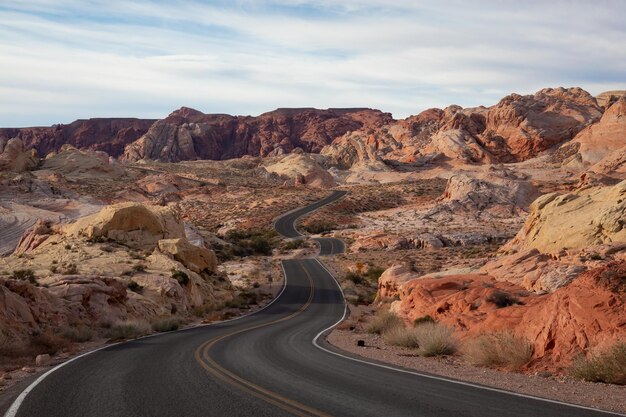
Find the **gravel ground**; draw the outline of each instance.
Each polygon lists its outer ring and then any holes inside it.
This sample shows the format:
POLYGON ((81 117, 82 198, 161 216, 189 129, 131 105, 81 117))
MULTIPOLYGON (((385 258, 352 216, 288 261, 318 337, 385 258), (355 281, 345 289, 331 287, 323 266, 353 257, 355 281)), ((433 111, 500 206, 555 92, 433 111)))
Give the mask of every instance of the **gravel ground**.
POLYGON ((626 386, 584 382, 564 377, 529 375, 476 367, 461 363, 456 357, 426 358, 417 356, 413 350, 409 349, 386 345, 380 336, 347 330, 336 329, 328 336, 327 340, 336 347, 361 356, 425 373, 436 375, 539 397, 551 399, 615 412, 626 413, 626 386), (365 347, 358 347, 356 342, 360 339, 365 341, 365 347))

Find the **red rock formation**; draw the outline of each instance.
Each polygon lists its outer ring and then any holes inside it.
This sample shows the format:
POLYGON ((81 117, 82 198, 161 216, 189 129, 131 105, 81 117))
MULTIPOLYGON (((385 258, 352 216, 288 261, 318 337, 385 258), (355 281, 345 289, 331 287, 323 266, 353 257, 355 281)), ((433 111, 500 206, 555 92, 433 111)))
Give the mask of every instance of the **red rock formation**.
POLYGON ((584 273, 569 285, 543 296, 525 292, 521 287, 509 282, 496 281, 488 275, 453 275, 436 278, 409 278, 410 273, 405 269, 393 267, 381 275, 378 301, 400 299, 392 304, 392 308, 411 321, 428 314, 439 322, 454 327, 461 338, 469 338, 481 333, 511 331, 530 342, 534 348, 532 367, 550 369, 567 366, 576 355, 592 348, 607 346, 626 337, 626 296, 624 280, 626 273, 626 262, 620 260, 584 273), (488 299, 496 292, 506 293, 520 304, 500 308, 488 299))
POLYGON ((390 114, 370 109, 279 109, 256 117, 213 114, 204 114, 196 110, 183 107, 162 120, 156 122, 142 138, 126 147, 124 154, 125 160, 153 159, 168 161, 203 159, 224 159, 240 157, 244 155, 264 156, 281 153, 281 151, 290 152, 296 148, 301 148, 307 152, 318 152, 334 139, 349 131, 364 128, 378 128, 393 121, 390 114))
POLYGON ((125 145, 134 141, 143 135, 156 120, 125 118, 95 118, 84 120, 78 120, 66 125, 61 124, 48 127, 6 128, 0 129, 0 139, 4 138, 8 139, 17 137, 22 140, 26 149, 35 148, 42 157, 52 151, 59 151, 62 145, 69 144, 79 149, 84 148, 103 151, 116 158, 122 153, 125 145))
POLYGON ((489 108, 486 118, 486 127, 481 137, 483 145, 488 151, 497 156, 503 161, 519 161, 528 159, 549 148, 572 138, 588 124, 596 122, 602 116, 602 108, 598 106, 596 100, 587 92, 579 88, 548 88, 539 91, 533 95, 522 96, 517 94, 512 94, 504 98, 496 105, 489 108))

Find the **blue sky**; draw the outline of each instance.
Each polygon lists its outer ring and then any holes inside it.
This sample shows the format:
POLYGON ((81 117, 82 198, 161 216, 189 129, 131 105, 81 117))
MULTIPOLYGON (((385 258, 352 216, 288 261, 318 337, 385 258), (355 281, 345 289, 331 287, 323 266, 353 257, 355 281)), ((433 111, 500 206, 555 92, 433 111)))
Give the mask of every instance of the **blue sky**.
POLYGON ((611 89, 626 89, 626 1, 506 1, 300 0, 184 1, 0 0, 0 126, 50 125, 90 117, 132 117, 161 118, 182 105, 208 112, 254 115, 280 107, 372 107, 392 112, 395 118, 405 117, 430 107, 491 105, 510 92, 531 93, 543 87, 580 86, 594 94, 611 89))

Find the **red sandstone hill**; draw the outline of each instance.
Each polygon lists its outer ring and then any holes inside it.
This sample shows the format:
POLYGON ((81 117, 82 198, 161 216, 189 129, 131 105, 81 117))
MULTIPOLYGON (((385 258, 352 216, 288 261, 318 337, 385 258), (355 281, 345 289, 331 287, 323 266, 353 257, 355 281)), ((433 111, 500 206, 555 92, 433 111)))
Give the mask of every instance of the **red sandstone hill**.
POLYGON ((332 109, 320 110, 311 108, 291 109, 280 109, 257 116, 235 116, 215 114, 204 114, 196 110, 183 107, 162 120, 157 121, 142 138, 126 147, 123 158, 127 160, 151 159, 171 162, 183 160, 208 159, 216 160, 240 157, 246 155, 263 156, 287 153, 298 147, 307 152, 317 153, 334 139, 350 131, 365 128, 379 128, 394 121, 389 113, 368 109, 332 109))
POLYGON ((122 118, 95 118, 78 120, 68 124, 59 124, 48 127, 0 128, 0 139, 20 138, 26 149, 36 149, 40 156, 45 156, 48 152, 57 151, 65 144, 69 144, 77 148, 103 151, 113 156, 119 156, 126 145, 140 138, 156 120, 148 119, 122 118))

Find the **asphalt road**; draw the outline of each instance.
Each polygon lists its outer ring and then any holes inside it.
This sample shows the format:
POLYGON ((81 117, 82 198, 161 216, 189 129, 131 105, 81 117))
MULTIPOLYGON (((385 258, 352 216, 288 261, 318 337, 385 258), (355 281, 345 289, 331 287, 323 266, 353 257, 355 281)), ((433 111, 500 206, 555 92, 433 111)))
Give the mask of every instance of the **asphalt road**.
MULTIPOLYGON (((129 416, 170 417, 191 416, 399 416, 573 416, 604 416, 608 414, 426 376, 351 359, 323 342, 323 332, 344 317, 345 307, 342 294, 334 279, 317 259, 295 259, 282 262, 288 282, 281 295, 270 306, 255 314, 231 321, 141 339, 109 347, 73 361, 49 374, 24 399, 15 415, 21 416, 71 417, 129 416)), ((335 192, 331 197, 310 207, 290 213, 276 222, 277 230, 292 238, 299 235, 293 224, 297 218, 343 195, 335 192)), ((344 245, 321 239, 322 254, 342 251, 344 245)))

